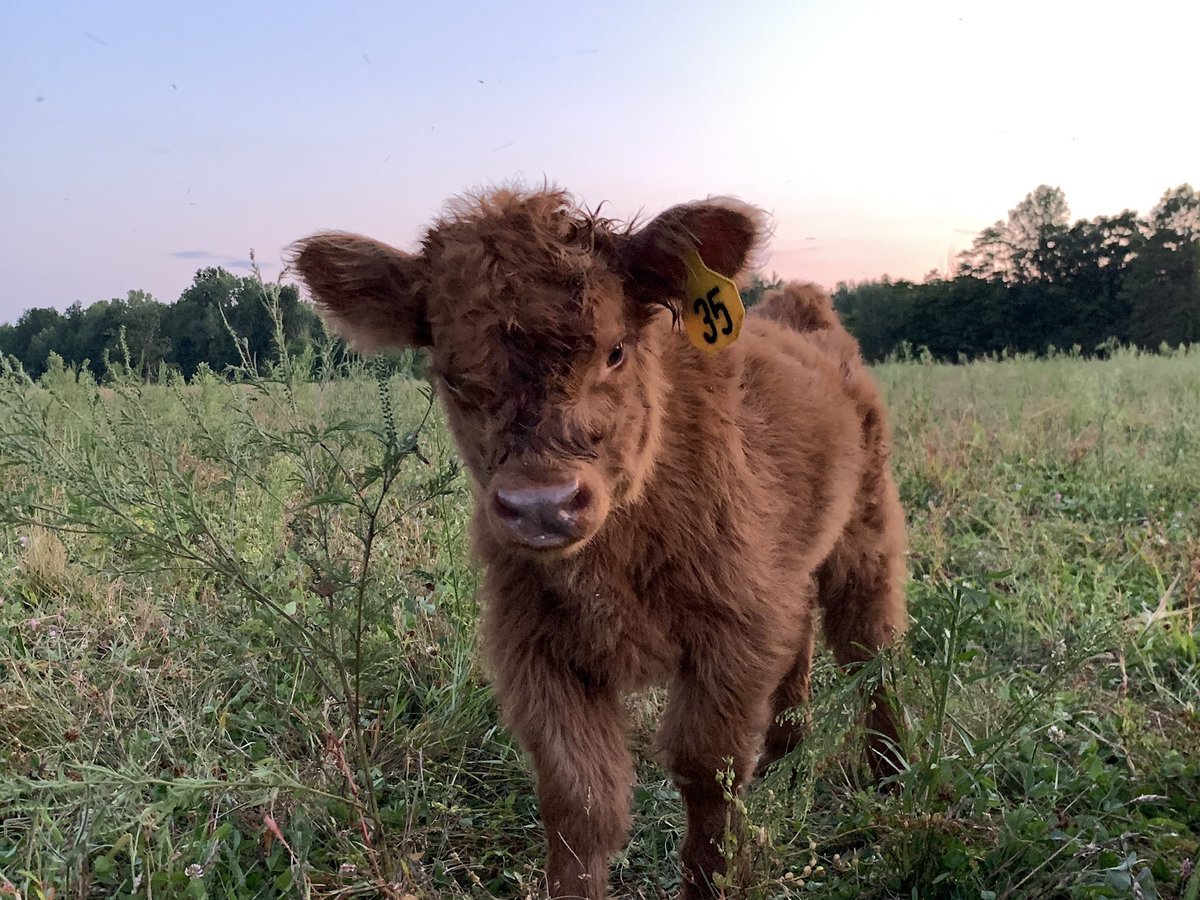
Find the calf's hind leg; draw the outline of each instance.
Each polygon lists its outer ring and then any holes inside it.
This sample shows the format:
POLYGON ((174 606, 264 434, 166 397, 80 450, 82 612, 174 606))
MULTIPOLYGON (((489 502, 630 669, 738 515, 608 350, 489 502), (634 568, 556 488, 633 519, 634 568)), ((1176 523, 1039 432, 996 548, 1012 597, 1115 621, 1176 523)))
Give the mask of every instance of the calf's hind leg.
POLYGON ((776 687, 771 699, 772 721, 768 728, 755 772, 756 776, 762 776, 771 765, 796 748, 803 741, 809 726, 806 712, 797 720, 794 710, 807 704, 810 695, 812 662, 814 645, 813 612, 810 605, 806 603, 802 617, 803 622, 799 640, 800 644, 793 664, 776 687))
MULTIPOLYGON (((864 549, 854 552, 843 546, 827 563, 821 574, 819 591, 823 614, 823 631, 839 665, 847 668, 870 660, 900 637, 907 628, 906 602, 902 586, 903 560, 899 553, 881 554, 864 549)), ((896 750, 901 734, 890 693, 881 683, 871 694, 864 724, 868 731, 867 747, 868 761, 876 780, 902 771, 902 765, 896 750)))

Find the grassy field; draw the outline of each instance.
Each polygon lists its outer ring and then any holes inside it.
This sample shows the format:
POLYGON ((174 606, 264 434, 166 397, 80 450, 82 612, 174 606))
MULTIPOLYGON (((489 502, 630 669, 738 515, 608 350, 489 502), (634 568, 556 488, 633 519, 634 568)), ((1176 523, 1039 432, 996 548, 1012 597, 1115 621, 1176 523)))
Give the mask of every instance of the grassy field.
MULTIPOLYGON (((311 384, 281 369, 273 379, 234 384, 203 376, 193 385, 90 384, 58 370, 34 386, 10 371, 0 388, 0 897, 525 897, 539 894, 542 840, 530 775, 498 717, 475 647, 475 573, 463 543, 468 501, 444 428, 416 382, 371 377, 311 384)), ((896 469, 911 525, 911 633, 882 674, 897 683, 911 726, 908 772, 897 795, 880 796, 867 787, 858 761, 851 690, 822 656, 817 669, 813 740, 746 797, 749 841, 734 863, 750 871, 752 897, 1200 897, 1200 352, 1162 357, 1120 352, 1108 360, 1014 360, 949 367, 913 361, 880 366, 896 426, 896 469)), ((682 816, 677 792, 643 752, 632 841, 613 863, 613 891, 625 897, 671 896, 682 816)), ((632 698, 638 748, 649 745, 660 693, 632 698)))

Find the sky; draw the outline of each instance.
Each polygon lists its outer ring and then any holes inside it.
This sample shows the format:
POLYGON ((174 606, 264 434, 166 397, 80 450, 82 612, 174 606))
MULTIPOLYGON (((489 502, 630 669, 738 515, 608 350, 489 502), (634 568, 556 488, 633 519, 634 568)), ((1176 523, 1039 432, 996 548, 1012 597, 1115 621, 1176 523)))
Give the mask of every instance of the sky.
POLYGON ((775 227, 765 272, 832 285, 888 275, 916 279, 939 268, 1042 182, 1063 188, 1075 219, 1151 208, 1166 189, 1187 182, 1200 187, 1200 118, 1195 111, 1200 4, 1197 0, 941 2, 711 2, 349 2, 58 2, 0 3, 0 321, 14 321, 27 307, 84 305, 139 289, 172 302, 204 265, 245 273, 252 248, 267 278, 278 276, 286 244, 326 227, 354 230, 411 250, 424 226, 452 195, 503 181, 552 182, 618 219, 715 194, 735 195, 769 211, 775 227))

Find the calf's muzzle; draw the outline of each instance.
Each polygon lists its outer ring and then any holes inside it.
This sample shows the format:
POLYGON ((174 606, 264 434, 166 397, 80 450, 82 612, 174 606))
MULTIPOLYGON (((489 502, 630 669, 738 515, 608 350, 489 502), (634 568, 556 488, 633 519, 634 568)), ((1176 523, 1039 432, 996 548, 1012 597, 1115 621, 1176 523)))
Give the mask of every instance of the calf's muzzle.
POLYGON ((590 529, 594 502, 592 492, 577 477, 549 483, 510 484, 493 488, 491 497, 493 517, 508 539, 531 549, 555 549, 565 547, 583 538, 590 529))

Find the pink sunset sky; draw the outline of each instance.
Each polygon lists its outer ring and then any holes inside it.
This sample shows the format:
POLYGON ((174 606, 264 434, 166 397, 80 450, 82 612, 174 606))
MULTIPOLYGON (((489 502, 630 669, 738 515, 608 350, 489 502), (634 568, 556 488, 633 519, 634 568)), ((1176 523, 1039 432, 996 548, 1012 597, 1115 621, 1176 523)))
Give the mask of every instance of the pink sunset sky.
POLYGON ((1151 207, 1170 186, 1200 183, 1200 120, 1194 109, 1200 2, 865 3, 861 2, 356 3, 337 6, 300 0, 286 4, 8 3, 0 14, 0 210, 0 321, 13 321, 25 307, 90 303, 140 289, 174 301, 200 266, 221 265, 244 273, 251 247, 271 277, 286 243, 317 229, 343 227, 409 247, 428 218, 454 193, 503 180, 552 181, 619 219, 710 194, 734 194, 769 210, 777 228, 765 271, 825 283, 890 276, 921 279, 1042 182, 1063 188, 1075 219, 1151 207))

